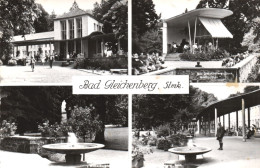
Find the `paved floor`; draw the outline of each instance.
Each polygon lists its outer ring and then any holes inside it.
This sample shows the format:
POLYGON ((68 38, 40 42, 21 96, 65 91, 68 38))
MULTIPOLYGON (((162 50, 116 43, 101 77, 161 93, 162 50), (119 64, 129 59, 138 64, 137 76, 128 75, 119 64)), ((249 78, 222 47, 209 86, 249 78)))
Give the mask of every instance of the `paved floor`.
POLYGON ((128 157, 128 153, 127 151, 123 151, 107 150, 102 149, 92 152, 85 154, 86 158, 86 162, 79 165, 75 166, 70 166, 66 165, 63 161, 61 162, 53 162, 41 157, 37 154, 26 154, 13 152, 9 152, 0 150, 0 168, 14 168, 18 167, 25 168, 44 168, 48 167, 59 168, 64 167, 73 168, 77 167, 78 168, 82 167, 88 164, 86 163, 87 161, 89 165, 90 164, 94 165, 101 164, 105 164, 109 163, 110 167, 111 168, 120 168, 127 167, 124 165, 129 165, 130 163, 128 157))
POLYGON ((35 67, 35 71, 33 73, 30 66, 0 66, 0 84, 21 84, 48 83, 71 83, 72 81, 72 76, 78 76, 99 75, 107 75, 111 73, 106 72, 104 73, 100 71, 98 72, 93 72, 89 70, 77 69, 73 69, 72 67, 68 67, 54 66, 52 69, 48 66, 39 66, 39 65, 35 67))
POLYGON ((218 142, 215 137, 205 138, 194 138, 194 142, 197 146, 201 146, 208 147, 212 148, 212 151, 203 155, 203 156, 200 155, 195 163, 185 164, 184 157, 180 157, 180 161, 178 161, 177 155, 167 152, 161 151, 163 150, 158 151, 158 150, 151 154, 145 155, 145 168, 162 168, 165 163, 180 163, 186 165, 185 167, 193 168, 197 167, 206 168, 210 167, 211 168, 228 168, 232 167, 239 168, 246 168, 244 167, 253 168, 260 168, 260 138, 253 138, 246 141, 248 142, 242 142, 241 137, 236 137, 224 137, 223 141, 224 143, 224 150, 222 151, 217 150, 219 146, 218 147, 218 142))

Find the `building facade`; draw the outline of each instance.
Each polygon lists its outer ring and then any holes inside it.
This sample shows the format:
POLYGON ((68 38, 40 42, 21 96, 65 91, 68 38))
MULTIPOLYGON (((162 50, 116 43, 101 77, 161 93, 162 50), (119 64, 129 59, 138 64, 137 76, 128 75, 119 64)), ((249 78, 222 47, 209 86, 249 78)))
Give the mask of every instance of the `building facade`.
POLYGON ((104 41, 101 39, 94 39, 90 37, 97 35, 102 35, 103 24, 95 19, 91 13, 92 12, 85 11, 79 8, 75 1, 69 12, 62 15, 54 19, 54 31, 31 34, 25 35, 24 37, 20 36, 14 36, 12 42, 14 45, 14 57, 21 56, 19 57, 35 56, 39 55, 43 57, 47 57, 51 54, 57 54, 60 60, 64 60, 69 58, 76 54, 82 54, 86 57, 93 57, 97 55, 103 55, 104 51, 104 41))

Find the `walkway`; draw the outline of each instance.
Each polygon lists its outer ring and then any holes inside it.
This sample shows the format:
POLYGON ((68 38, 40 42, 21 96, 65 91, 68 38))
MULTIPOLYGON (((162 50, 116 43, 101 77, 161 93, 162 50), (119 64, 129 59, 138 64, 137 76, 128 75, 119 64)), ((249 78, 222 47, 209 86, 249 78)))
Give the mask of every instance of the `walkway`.
MULTIPOLYGON (((65 167, 72 168, 78 168, 82 167, 87 164, 86 162, 76 166, 69 166, 64 163, 64 155, 58 154, 57 156, 62 162, 58 163, 50 161, 44 158, 43 158, 37 154, 26 154, 13 152, 9 152, 0 150, 0 168, 13 168, 17 167, 26 168, 44 168, 48 167, 57 168, 65 167), (62 156, 61 158, 59 157, 62 156)), ((107 150, 102 149, 92 152, 86 154, 86 161, 91 164, 104 164, 108 163, 110 164, 110 168, 121 168, 125 167, 131 163, 129 162, 128 161, 128 153, 127 151, 123 151, 107 150)))
POLYGON ((83 76, 94 75, 98 75, 97 73, 93 73, 89 71, 85 70, 75 69, 68 67, 54 66, 52 69, 48 66, 37 66, 35 67, 35 71, 33 73, 30 66, 0 66, 0 84, 18 84, 46 83, 71 83, 72 81, 72 76, 83 76))
MULTIPOLYGON (((239 168, 246 168, 244 167, 256 168, 260 167, 260 138, 253 138, 246 141, 248 142, 242 142, 242 137, 237 137, 233 136, 231 137, 224 137, 223 141, 224 143, 224 150, 222 151, 217 150, 219 146, 218 147, 218 142, 215 137, 209 137, 195 138, 194 143, 198 146, 203 146, 212 148, 212 151, 203 155, 204 159, 202 156, 198 156, 197 162, 188 165, 188 167, 193 168, 197 167, 204 168, 221 168, 219 167, 228 168, 232 167, 239 168)), ((151 154, 145 155, 145 168, 162 168, 165 162, 175 162, 178 160, 176 155, 169 152, 161 151, 163 150, 157 151, 151 154)), ((179 162, 183 164, 184 162, 184 157, 181 156, 179 162)))

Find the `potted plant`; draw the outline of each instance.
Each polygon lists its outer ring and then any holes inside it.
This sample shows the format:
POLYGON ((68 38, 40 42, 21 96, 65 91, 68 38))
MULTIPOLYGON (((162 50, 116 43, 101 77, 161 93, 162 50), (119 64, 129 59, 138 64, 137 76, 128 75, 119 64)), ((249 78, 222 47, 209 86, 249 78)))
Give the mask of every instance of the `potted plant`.
POLYGON ((0 136, 4 137, 9 136, 14 136, 17 129, 16 123, 14 122, 10 122, 6 120, 3 120, 0 128, 0 136))
POLYGON ((140 141, 137 139, 136 138, 133 142, 132 147, 132 168, 140 168, 144 166, 144 160, 145 162, 144 155, 145 154, 147 154, 152 153, 152 149, 150 147, 142 145, 140 141))

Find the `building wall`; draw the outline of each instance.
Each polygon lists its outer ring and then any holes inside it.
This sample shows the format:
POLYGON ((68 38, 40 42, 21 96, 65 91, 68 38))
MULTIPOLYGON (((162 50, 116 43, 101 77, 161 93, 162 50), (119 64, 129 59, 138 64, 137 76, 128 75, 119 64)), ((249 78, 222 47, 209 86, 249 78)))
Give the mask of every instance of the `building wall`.
POLYGON ((82 16, 82 35, 83 37, 88 35, 88 16, 86 15, 84 16, 82 16))
POLYGON ((187 43, 189 41, 189 37, 186 35, 185 34, 184 29, 179 29, 168 27, 167 30, 167 42, 168 44, 172 44, 172 42, 174 42, 178 44, 178 45, 181 44, 182 40, 185 39, 186 39, 187 43))
POLYGON ((98 31, 102 31, 102 28, 100 29, 97 28, 97 26, 102 27, 103 26, 102 23, 99 22, 92 18, 93 17, 87 16, 88 18, 88 35, 89 35, 93 32, 98 31))
POLYGON ((55 20, 54 23, 54 33, 55 31, 54 35, 54 39, 57 40, 61 40, 61 27, 60 20, 55 20))
MULTIPOLYGON (((30 56, 36 56, 37 52, 38 52, 39 48, 42 48, 43 53, 43 57, 44 55, 45 57, 50 55, 50 51, 52 54, 54 50, 54 46, 52 43, 50 48, 50 44, 43 44, 41 45, 29 45, 28 47, 28 51, 30 56), (51 49, 52 51, 49 50, 51 49)), ((25 58, 23 57, 27 57, 26 50, 26 46, 18 46, 18 51, 20 51, 20 57, 25 58)), ((17 47, 15 47, 14 50, 14 57, 16 57, 17 47)))

